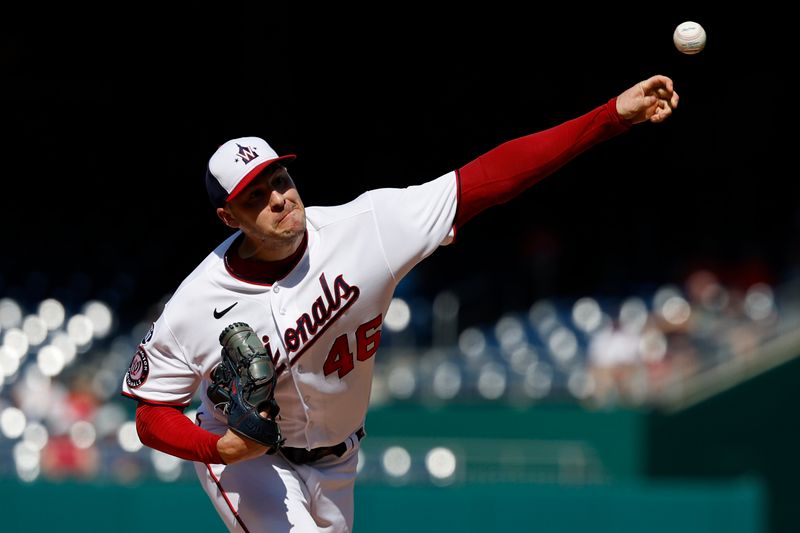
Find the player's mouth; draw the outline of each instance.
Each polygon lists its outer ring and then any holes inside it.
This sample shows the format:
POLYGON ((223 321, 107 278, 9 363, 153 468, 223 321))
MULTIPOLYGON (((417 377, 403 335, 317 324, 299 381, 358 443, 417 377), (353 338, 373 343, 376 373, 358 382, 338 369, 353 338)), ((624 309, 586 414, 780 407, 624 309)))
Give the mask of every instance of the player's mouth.
POLYGON ((293 208, 288 210, 281 216, 277 222, 278 226, 279 225, 285 220, 293 213, 298 210, 296 209, 298 208, 293 208))

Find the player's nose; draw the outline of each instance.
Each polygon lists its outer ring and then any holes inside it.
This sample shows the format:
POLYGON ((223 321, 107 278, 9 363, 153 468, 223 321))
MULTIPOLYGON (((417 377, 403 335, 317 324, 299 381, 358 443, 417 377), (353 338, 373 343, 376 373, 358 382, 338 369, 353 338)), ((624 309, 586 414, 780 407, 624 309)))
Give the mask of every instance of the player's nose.
POLYGON ((275 211, 282 210, 286 201, 284 194, 277 190, 273 190, 270 194, 269 201, 270 208, 275 211))

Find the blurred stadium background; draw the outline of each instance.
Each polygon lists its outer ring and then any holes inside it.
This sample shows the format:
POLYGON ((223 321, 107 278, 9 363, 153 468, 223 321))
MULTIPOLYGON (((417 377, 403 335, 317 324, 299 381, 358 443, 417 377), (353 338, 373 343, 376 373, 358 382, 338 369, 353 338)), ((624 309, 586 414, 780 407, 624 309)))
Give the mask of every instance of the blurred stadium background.
POLYGON ((357 531, 584 531, 787 532, 800 530, 800 512, 792 500, 800 469, 795 390, 800 372, 800 270, 797 186, 786 170, 793 148, 781 133, 785 54, 764 54, 740 33, 753 13, 730 16, 685 10, 655 22, 638 15, 624 25, 630 47, 608 37, 609 15, 532 23, 515 12, 468 13, 443 25, 429 18, 402 17, 359 25, 337 10, 334 23, 314 23, 288 9, 265 28, 188 38, 154 28, 152 42, 74 31, 47 35, 21 31, 0 37, 0 63, 4 72, 2 269, 0 273, 0 485, 3 531, 96 530, 217 530, 221 527, 187 462, 141 447, 133 423, 134 403, 119 396, 119 387, 135 348, 180 280, 227 234, 210 209, 202 183, 204 164, 215 146, 234 135, 262 135, 280 152, 299 154, 290 170, 307 205, 344 203, 367 188, 410 185, 451 170, 508 138, 540 130, 587 111, 656 71, 672 76, 683 99, 676 115, 665 125, 642 126, 586 153, 519 198, 479 216, 459 233, 456 245, 438 251, 403 281, 385 318, 356 490, 357 531), (684 20, 697 20, 710 35, 706 51, 696 57, 682 56, 671 46, 672 28, 684 20))

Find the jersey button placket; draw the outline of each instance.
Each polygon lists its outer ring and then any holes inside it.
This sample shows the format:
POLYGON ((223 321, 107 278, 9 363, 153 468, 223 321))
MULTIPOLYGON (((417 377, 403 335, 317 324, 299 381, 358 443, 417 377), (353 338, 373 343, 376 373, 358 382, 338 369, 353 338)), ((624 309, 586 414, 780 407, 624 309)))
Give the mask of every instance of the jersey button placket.
MULTIPOLYGON (((294 325, 285 322, 285 318, 291 307, 291 298, 290 291, 281 293, 281 287, 275 283, 271 288, 273 296, 270 300, 270 307, 273 313, 274 319, 279 331, 286 331, 286 327, 291 327, 294 325)), ((307 439, 313 440, 310 434, 315 424, 311 419, 309 402, 311 395, 307 394, 303 394, 301 385, 298 380, 294 380, 298 395, 303 405, 307 423, 305 432, 307 439)), ((299 363, 294 365, 290 365, 290 372, 300 374, 309 371, 304 365, 299 363)), ((285 344, 283 342, 289 361, 293 354, 289 352, 285 344)))
POLYGON ((285 302, 275 293, 279 292, 275 286, 267 287, 267 300, 266 304, 268 312, 271 316, 280 340, 281 351, 284 355, 281 357, 286 357, 287 366, 291 355, 288 351, 284 341, 282 332, 284 332, 286 326, 283 322, 283 320, 279 320, 279 315, 286 315, 285 302))

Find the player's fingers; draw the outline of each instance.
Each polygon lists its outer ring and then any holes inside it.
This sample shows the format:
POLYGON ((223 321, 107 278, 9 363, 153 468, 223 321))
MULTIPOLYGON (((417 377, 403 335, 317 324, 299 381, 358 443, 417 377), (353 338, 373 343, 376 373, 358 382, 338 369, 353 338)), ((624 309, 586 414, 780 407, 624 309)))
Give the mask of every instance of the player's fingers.
POLYGON ((645 93, 651 92, 655 89, 663 87, 668 91, 671 92, 673 91, 673 83, 671 79, 666 76, 660 75, 655 75, 640 83, 645 93))
POLYGON ((651 122, 656 123, 661 121, 661 115, 662 111, 661 107, 660 102, 658 102, 655 107, 649 119, 651 122))
POLYGON ((673 92, 672 97, 670 101, 670 107, 673 109, 677 108, 679 101, 679 96, 677 92, 673 92))
POLYGON ((643 98, 642 105, 642 109, 648 109, 655 105, 657 105, 657 101, 658 101, 657 97, 650 95, 652 96, 646 96, 643 98))
POLYGON ((651 122, 660 122, 664 120, 672 114, 672 110, 666 100, 659 100, 657 108, 654 114, 651 118, 651 122))

